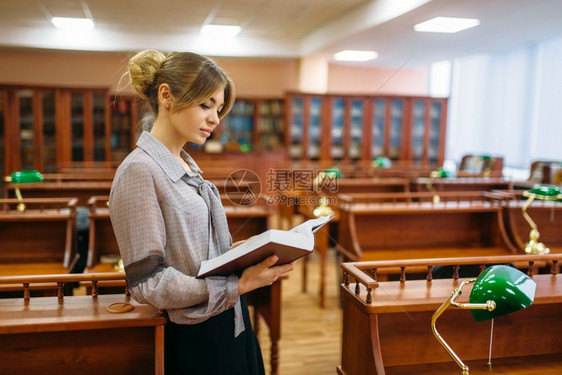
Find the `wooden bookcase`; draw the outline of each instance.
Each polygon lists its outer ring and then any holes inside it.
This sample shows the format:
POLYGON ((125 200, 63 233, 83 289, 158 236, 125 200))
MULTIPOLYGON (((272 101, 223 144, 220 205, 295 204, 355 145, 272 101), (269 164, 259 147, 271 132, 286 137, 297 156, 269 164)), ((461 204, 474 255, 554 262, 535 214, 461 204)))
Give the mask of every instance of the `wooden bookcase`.
MULTIPOLYGON (((0 85, 0 152, 5 158, 0 169, 2 177, 15 171, 35 169, 43 173, 55 173, 58 165, 74 162, 107 161, 119 162, 134 148, 140 131, 139 122, 145 111, 136 96, 112 96, 106 88, 43 87, 20 85, 0 85)), ((232 111, 223 120, 213 136, 224 144, 229 142, 244 151, 262 151, 283 149, 284 141, 284 98, 238 98, 232 111)))
POLYGON ((57 166, 72 162, 121 161, 134 148, 138 134, 138 124, 141 114, 137 98, 133 96, 111 96, 106 88, 35 87, 19 85, 0 85, 0 153, 5 159, 0 168, 2 177, 15 171, 35 169, 43 173, 57 173, 57 166))
POLYGON ((110 109, 111 128, 110 139, 111 153, 110 160, 118 162, 122 161, 136 146, 136 141, 141 131, 139 123, 143 115, 139 98, 135 96, 116 96, 112 98, 110 109))
POLYGON ((300 160, 317 160, 338 161, 371 160, 379 156, 385 156, 393 160, 407 160, 438 165, 442 164, 444 156, 447 104, 447 98, 385 96, 330 95, 295 93, 288 93, 286 97, 286 110, 285 117, 287 125, 285 136, 285 143, 291 159, 300 160))
POLYGON ((36 87, 9 85, 2 85, 3 127, 3 136, 5 161, 3 174, 8 174, 14 171, 34 169, 49 173, 55 172, 57 163, 72 161, 96 161, 109 160, 110 148, 108 135, 110 126, 108 109, 109 99, 106 88, 80 88, 36 87))
POLYGON ((221 122, 213 138, 218 140, 224 145, 231 144, 235 147, 239 147, 245 150, 269 150, 281 148, 284 144, 284 129, 283 125, 284 115, 284 103, 283 99, 275 98, 256 98, 252 99, 246 98, 237 98, 231 111, 221 122))

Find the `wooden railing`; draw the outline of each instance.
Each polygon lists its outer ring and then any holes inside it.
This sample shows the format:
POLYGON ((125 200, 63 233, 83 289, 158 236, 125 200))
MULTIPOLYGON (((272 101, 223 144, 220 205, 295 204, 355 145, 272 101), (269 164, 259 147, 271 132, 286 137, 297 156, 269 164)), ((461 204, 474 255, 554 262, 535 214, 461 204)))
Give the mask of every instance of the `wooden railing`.
MULTIPOLYGON (((21 289, 23 289, 25 300, 30 300, 30 286, 33 284, 52 284, 57 286, 57 297, 62 300, 64 297, 64 285, 67 283, 77 283, 75 282, 85 283, 90 282, 92 290, 91 294, 94 299, 98 296, 98 285, 99 281, 120 281, 125 280, 125 274, 121 272, 113 272, 111 273, 79 274, 62 274, 40 275, 10 276, 0 276, 0 285, 21 285, 21 289)), ((126 295, 130 295, 127 287, 126 289, 126 295)))
POLYGON ((372 303, 372 290, 379 287, 378 274, 382 269, 394 269, 399 270, 400 276, 400 283, 406 283, 407 279, 406 275, 408 267, 426 267, 427 271, 426 281, 430 284, 433 279, 432 272, 435 266, 453 266, 453 280, 459 280, 459 267, 465 265, 480 265, 480 270, 484 270, 489 264, 503 264, 507 265, 517 263, 520 270, 522 264, 527 264, 527 274, 531 277, 534 275, 536 263, 541 263, 543 267, 548 266, 551 274, 556 275, 559 271, 559 261, 562 260, 562 254, 548 254, 544 255, 525 255, 453 258, 414 259, 408 260, 365 262, 354 262, 344 263, 341 265, 344 275, 344 283, 345 287, 351 290, 351 284, 354 279, 355 285, 354 293, 358 296, 362 293, 360 285, 364 286, 367 292, 363 301, 368 304, 372 303))

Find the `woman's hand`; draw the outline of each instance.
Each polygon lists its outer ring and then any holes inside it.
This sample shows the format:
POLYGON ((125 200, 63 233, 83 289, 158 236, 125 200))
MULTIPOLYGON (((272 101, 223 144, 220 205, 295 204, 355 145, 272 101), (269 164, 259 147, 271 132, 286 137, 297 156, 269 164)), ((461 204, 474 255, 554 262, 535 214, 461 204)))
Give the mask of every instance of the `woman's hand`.
POLYGON ((239 279, 239 283, 238 288, 240 296, 241 295, 264 286, 271 285, 280 277, 287 275, 294 269, 295 261, 281 266, 272 266, 278 261, 278 257, 276 255, 272 255, 260 263, 245 269, 239 279))

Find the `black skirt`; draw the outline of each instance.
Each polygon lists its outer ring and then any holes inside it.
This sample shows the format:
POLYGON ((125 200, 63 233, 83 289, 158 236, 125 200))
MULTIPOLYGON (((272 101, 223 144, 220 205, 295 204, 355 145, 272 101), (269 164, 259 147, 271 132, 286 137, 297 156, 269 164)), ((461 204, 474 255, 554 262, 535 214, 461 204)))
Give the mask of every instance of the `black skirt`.
POLYGON ((191 375, 263 375, 265 372, 259 344, 253 330, 250 322, 248 310, 244 296, 241 296, 241 300, 245 329, 238 337, 234 338, 234 308, 230 309, 201 323, 193 325, 183 325, 170 322, 165 326, 165 367, 166 375, 176 374, 191 375))

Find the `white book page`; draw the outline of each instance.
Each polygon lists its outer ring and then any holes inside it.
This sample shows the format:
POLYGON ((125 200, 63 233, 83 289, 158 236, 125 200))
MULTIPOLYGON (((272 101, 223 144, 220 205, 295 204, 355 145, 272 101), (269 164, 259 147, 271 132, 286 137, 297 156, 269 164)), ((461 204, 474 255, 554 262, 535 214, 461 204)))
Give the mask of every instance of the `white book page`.
POLYGON ((319 229, 333 218, 333 216, 325 216, 314 219, 308 220, 293 228, 288 232, 300 233, 309 236, 311 236, 319 229))

